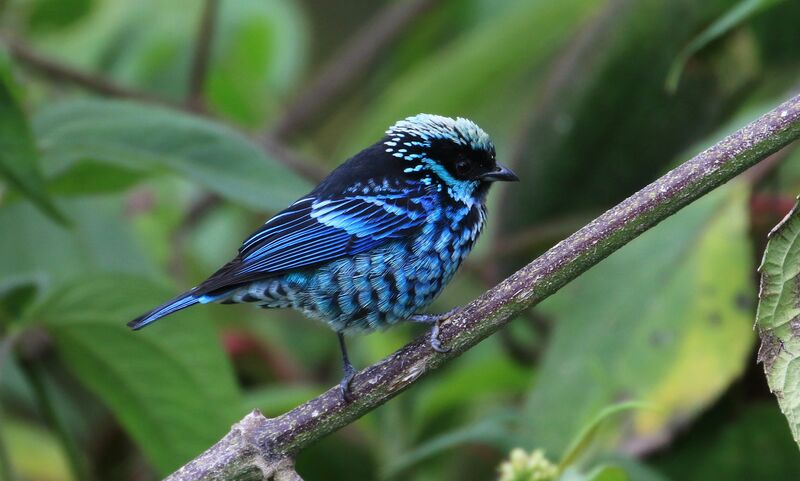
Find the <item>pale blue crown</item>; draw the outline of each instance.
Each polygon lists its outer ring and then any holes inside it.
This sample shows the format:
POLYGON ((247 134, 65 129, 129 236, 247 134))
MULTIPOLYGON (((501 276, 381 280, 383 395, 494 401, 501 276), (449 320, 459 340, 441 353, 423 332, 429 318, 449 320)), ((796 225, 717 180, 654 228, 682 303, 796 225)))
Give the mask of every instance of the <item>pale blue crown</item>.
POLYGON ((422 113, 399 121, 389 128, 385 133, 389 136, 402 137, 406 134, 411 136, 418 137, 425 141, 436 139, 445 139, 461 145, 468 146, 476 150, 484 150, 488 151, 494 148, 491 140, 487 133, 480 128, 477 124, 467 119, 459 117, 455 119, 442 116, 422 113))

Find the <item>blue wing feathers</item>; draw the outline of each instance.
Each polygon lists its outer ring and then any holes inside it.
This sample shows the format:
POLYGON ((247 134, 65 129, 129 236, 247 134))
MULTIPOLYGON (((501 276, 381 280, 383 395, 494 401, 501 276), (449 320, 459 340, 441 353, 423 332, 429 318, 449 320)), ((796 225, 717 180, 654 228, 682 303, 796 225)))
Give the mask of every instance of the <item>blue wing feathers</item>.
POLYGON ((132 329, 139 329, 165 316, 195 304, 213 302, 240 285, 295 270, 313 267, 334 259, 367 251, 388 241, 406 236, 423 224, 432 201, 426 191, 415 191, 382 195, 345 197, 321 200, 305 196, 271 219, 244 241, 236 258, 224 266, 196 288, 162 305, 128 324, 132 329))
POLYGON ((344 197, 321 200, 309 197, 302 199, 271 219, 244 242, 237 258, 221 269, 198 287, 200 293, 213 293, 225 288, 298 269, 310 268, 333 259, 366 251, 394 238, 400 238, 422 225, 425 220, 426 209, 430 204, 429 193, 422 191, 381 195, 344 197))

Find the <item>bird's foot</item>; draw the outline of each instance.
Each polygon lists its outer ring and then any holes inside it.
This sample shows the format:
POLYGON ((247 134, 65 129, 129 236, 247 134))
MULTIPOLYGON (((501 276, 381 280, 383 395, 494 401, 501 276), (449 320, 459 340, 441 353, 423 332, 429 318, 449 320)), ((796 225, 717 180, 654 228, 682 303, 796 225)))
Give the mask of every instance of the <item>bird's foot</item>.
POLYGON ((441 343, 441 340, 439 339, 440 327, 440 321, 436 321, 433 326, 431 330, 430 337, 429 341, 432 349, 437 352, 442 353, 447 353, 451 351, 451 348, 444 347, 441 343))
POLYGON ((458 308, 454 308, 447 312, 442 314, 418 314, 414 315, 409 318, 412 322, 428 324, 433 324, 430 334, 429 341, 432 349, 437 352, 442 353, 447 353, 451 351, 451 349, 443 346, 439 337, 441 327, 441 323, 458 311, 458 308))
POLYGON ((354 368, 350 365, 346 365, 344 371, 344 375, 342 379, 339 384, 340 390, 342 394, 343 399, 347 404, 353 400, 351 389, 351 384, 356 372, 354 368))
POLYGON ((339 384, 343 399, 346 404, 352 401, 351 384, 355 375, 356 371, 350 362, 346 347, 344 336, 342 333, 337 333, 341 353, 344 375, 339 384))

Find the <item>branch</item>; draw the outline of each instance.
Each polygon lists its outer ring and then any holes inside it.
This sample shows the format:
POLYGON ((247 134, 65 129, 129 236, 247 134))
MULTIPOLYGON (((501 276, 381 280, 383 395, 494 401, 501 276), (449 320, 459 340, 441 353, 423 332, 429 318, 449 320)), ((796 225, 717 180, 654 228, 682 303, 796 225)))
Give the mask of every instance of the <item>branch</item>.
POLYGON ((275 138, 284 138, 303 129, 321 113, 328 109, 336 98, 356 85, 357 82, 381 56, 384 51, 395 42, 408 27, 419 17, 431 9, 440 0, 408 0, 400 2, 391 2, 382 10, 366 23, 364 27, 351 37, 338 53, 325 63, 317 76, 305 87, 272 130, 270 135, 275 138))
POLYGON ((267 419, 255 411, 234 427, 233 431, 214 446, 169 477, 167 481, 191 481, 220 479, 220 472, 235 479, 237 475, 260 466, 263 473, 273 473, 277 466, 297 476, 291 469, 291 459, 308 445, 350 423, 397 395, 428 373, 461 354, 505 325, 511 318, 541 301, 618 249, 685 206, 800 137, 800 96, 796 96, 673 170, 611 209, 463 308, 442 325, 440 338, 451 351, 445 354, 433 352, 426 337, 419 338, 378 363, 358 373, 352 383, 353 402, 344 403, 337 387, 276 418, 267 419))
POLYGON ((166 100, 153 96, 146 92, 123 86, 107 78, 77 69, 52 59, 37 52, 24 43, 6 37, 4 41, 12 58, 24 65, 36 73, 48 79, 68 83, 97 93, 104 96, 144 101, 150 103, 175 107, 175 105, 166 100))

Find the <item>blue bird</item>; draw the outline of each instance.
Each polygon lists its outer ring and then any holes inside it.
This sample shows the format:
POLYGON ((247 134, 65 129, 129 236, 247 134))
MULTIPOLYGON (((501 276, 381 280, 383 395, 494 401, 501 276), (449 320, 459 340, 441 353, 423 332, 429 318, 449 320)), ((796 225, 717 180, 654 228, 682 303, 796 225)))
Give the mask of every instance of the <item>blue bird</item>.
POLYGON ((488 135, 471 120, 421 114, 396 122, 379 141, 343 163, 309 193, 269 220, 243 242, 236 257, 196 287, 128 323, 136 331, 163 317, 196 304, 221 303, 253 303, 263 308, 294 308, 309 317, 324 322, 338 334, 345 374, 340 384, 343 395, 348 400, 349 386, 355 371, 348 358, 343 335, 382 329, 403 320, 433 325, 430 338, 432 349, 447 352, 438 339, 439 322, 449 315, 426 315, 418 313, 432 302, 450 280, 475 243, 486 219, 485 199, 490 185, 495 181, 518 181, 514 172, 496 162, 495 149, 488 135))

